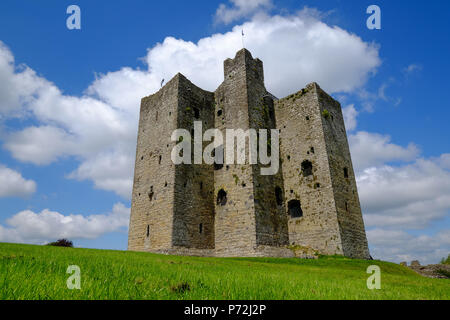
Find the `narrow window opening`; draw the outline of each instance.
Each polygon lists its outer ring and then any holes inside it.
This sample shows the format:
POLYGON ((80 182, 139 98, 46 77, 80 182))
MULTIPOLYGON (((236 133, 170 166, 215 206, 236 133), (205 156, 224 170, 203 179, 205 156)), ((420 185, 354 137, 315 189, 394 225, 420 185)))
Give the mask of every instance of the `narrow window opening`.
POLYGON ((288 203, 288 211, 291 218, 298 218, 303 216, 303 212, 301 206, 301 204, 299 200, 290 200, 288 203))
POLYGON ((222 116, 223 111, 222 110, 218 110, 217 112, 217 116, 220 116, 218 117, 222 116))
POLYGON ((217 198, 217 205, 224 206, 227 202, 227 193, 222 189, 220 190, 219 190, 217 198))
POLYGON ((167 187, 168 183, 166 181, 164 186, 167 187))
POLYGON ((199 225, 199 233, 202 234, 203 230, 203 225, 201 222, 199 225))
POLYGON ((275 189, 275 192, 276 202, 278 206, 281 206, 283 203, 282 189, 281 188, 277 186, 275 189))
POLYGON ((347 178, 349 177, 348 168, 344 168, 344 177, 347 178))
POLYGON ((200 190, 204 189, 203 188, 203 182, 200 182, 200 190))
POLYGON ((302 172, 304 177, 311 176, 312 174, 312 163, 310 161, 306 160, 302 162, 301 166, 302 172))
POLYGON ((314 147, 311 147, 310 151, 313 155, 315 152, 315 151, 314 147))
POLYGON ((345 209, 348 213, 348 203, 346 200, 345 205, 345 209))
POLYGON ((154 195, 153 186, 150 187, 150 192, 148 194, 149 200, 152 201, 154 195))
POLYGON ((200 110, 197 108, 192 109, 194 110, 194 117, 197 119, 199 119, 200 115, 200 110))
POLYGON ((306 116, 306 120, 309 121, 310 119, 310 117, 308 116, 306 116))
POLYGON ((161 164, 162 156, 160 154, 159 159, 159 164, 161 164))
POLYGON ((148 238, 150 234, 150 230, 149 225, 147 225, 147 229, 146 234, 147 238, 148 238))

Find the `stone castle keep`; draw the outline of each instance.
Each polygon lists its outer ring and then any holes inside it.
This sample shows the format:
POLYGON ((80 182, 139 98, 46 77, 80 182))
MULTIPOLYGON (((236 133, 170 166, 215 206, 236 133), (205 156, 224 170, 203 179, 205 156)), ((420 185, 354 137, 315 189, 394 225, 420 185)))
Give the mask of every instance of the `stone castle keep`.
MULTIPOLYGON (((325 254, 341 254, 349 257, 366 259, 370 257, 351 158, 340 104, 313 82, 300 91, 285 98, 278 100, 265 89, 262 61, 253 58, 248 50, 242 49, 233 58, 224 61, 224 81, 215 92, 208 92, 197 87, 179 73, 156 93, 142 99, 141 105, 128 244, 128 250, 146 251, 171 254, 211 256, 268 256, 287 257, 296 256, 298 248, 308 247, 325 254), (280 129, 280 168, 276 175, 260 175, 260 169, 264 165, 174 164, 171 159, 171 152, 176 143, 171 141, 172 131, 181 128, 193 131, 195 121, 202 121, 203 132, 214 127, 225 133, 225 129, 280 129)), ((203 142, 203 148, 211 142, 203 142)))

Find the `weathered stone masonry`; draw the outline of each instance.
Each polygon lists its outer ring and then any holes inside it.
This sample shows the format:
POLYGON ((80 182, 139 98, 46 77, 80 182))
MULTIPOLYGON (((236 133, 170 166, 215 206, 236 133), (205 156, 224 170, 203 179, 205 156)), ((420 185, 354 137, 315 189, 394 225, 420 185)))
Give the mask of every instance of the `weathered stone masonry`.
MULTIPOLYGON (((242 49, 231 59, 224 61, 224 81, 215 92, 208 92, 197 87, 179 73, 158 92, 142 99, 139 126, 128 245, 129 250, 208 256, 296 256, 296 248, 308 247, 325 254, 338 254, 358 258, 370 258, 341 108, 340 104, 328 95, 315 83, 288 97, 277 101, 264 87, 263 63, 258 59, 253 59, 249 51, 242 49), (264 176, 260 174, 261 165, 225 165, 190 164, 174 165, 170 158, 172 149, 176 143, 170 140, 173 130, 183 128, 193 133, 194 121, 202 121, 203 132, 210 128, 219 128, 224 134, 226 129, 280 129, 280 169, 276 175, 264 176)), ((211 143, 204 142, 203 147, 211 143)))

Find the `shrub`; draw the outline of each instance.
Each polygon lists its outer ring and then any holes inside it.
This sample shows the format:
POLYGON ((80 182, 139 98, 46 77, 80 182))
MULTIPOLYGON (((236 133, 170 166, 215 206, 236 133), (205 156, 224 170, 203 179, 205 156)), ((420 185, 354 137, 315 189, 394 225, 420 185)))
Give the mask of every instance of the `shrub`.
POLYGON ((441 263, 442 264, 450 264, 450 253, 447 258, 442 258, 441 263))
POLYGON ((330 115, 329 111, 325 109, 322 113, 322 116, 326 119, 327 119, 331 116, 330 115))
POLYGON ((65 239, 60 239, 54 242, 48 243, 47 245, 51 246, 68 247, 73 247, 73 245, 72 241, 65 239))

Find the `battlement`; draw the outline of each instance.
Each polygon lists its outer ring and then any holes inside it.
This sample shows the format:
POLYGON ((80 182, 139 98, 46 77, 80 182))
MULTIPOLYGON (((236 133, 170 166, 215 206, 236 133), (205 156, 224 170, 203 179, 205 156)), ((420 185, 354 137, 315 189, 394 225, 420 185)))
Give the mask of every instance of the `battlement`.
MULTIPOLYGON (((338 254, 358 258, 370 258, 367 242, 341 107, 339 103, 321 89, 317 83, 311 83, 298 92, 278 100, 265 89, 263 64, 261 60, 253 58, 248 49, 241 49, 233 59, 224 60, 224 81, 215 92, 204 91, 179 73, 156 93, 142 99, 139 125, 128 245, 128 249, 173 254, 215 256, 271 256, 288 257, 297 256, 295 247, 307 247, 324 254, 338 254), (170 139, 174 129, 184 129, 194 134, 194 122, 201 122, 203 132, 214 127, 226 133, 226 129, 278 129, 280 133, 280 168, 274 175, 260 174, 261 164, 174 164, 171 160, 171 152, 176 143, 170 139)), ((203 142, 202 150, 209 143, 203 142)))

